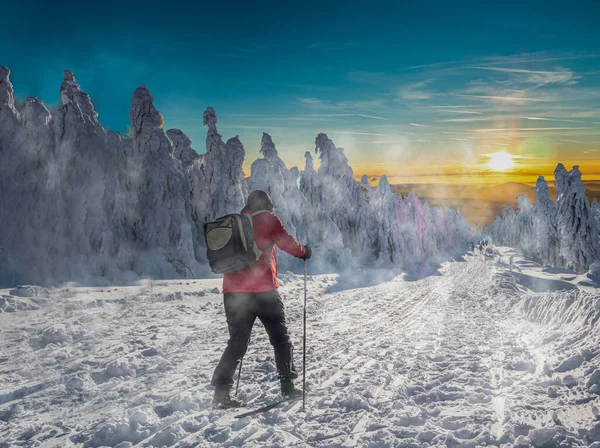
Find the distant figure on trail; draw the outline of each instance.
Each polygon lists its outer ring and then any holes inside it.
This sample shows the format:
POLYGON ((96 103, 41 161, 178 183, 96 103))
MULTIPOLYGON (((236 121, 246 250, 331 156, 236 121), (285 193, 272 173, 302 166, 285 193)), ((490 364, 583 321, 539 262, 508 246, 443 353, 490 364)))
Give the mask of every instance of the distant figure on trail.
POLYGON ((273 213, 274 205, 269 195, 265 191, 257 190, 250 193, 246 205, 240 213, 252 216, 254 241, 263 252, 256 263, 240 270, 224 274, 223 287, 225 312, 230 338, 226 348, 214 372, 211 383, 215 388, 213 403, 214 407, 227 408, 244 406, 243 402, 231 396, 230 392, 234 383, 233 378, 237 367, 246 353, 253 325, 257 317, 262 322, 274 349, 275 361, 282 394, 286 398, 292 398, 303 393, 294 387, 293 380, 298 376, 295 370, 292 357, 293 349, 287 330, 283 302, 278 292, 276 253, 278 247, 293 256, 306 260, 310 258, 312 252, 310 246, 303 246, 287 232, 279 218, 273 213))
POLYGON ((475 252, 475 245, 472 241, 471 244, 471 253, 472 251, 474 255, 475 252))

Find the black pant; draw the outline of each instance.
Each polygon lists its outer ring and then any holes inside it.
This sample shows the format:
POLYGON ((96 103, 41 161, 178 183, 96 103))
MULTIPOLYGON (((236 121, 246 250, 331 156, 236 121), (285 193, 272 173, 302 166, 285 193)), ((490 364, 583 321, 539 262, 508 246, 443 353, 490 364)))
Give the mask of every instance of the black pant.
POLYGON ((230 388, 233 384, 233 376, 239 362, 246 353, 253 325, 257 316, 262 322, 274 348, 275 359, 278 372, 296 374, 293 363, 292 354, 292 347, 286 326, 283 302, 277 290, 250 293, 238 292, 224 294, 224 306, 230 337, 226 348, 214 372, 211 384, 216 387, 226 387, 230 388))

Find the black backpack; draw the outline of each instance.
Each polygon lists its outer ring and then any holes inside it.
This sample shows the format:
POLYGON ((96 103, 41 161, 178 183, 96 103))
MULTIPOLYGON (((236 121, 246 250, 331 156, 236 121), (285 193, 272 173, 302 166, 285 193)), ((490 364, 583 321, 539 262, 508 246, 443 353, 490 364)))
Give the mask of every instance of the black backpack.
POLYGON ((258 211, 251 215, 243 214, 230 214, 217 219, 204 225, 204 231, 207 248, 207 256, 211 270, 215 273, 228 273, 238 271, 256 263, 263 251, 270 247, 273 243, 262 249, 258 248, 254 240, 252 218, 257 215, 268 211, 258 211))

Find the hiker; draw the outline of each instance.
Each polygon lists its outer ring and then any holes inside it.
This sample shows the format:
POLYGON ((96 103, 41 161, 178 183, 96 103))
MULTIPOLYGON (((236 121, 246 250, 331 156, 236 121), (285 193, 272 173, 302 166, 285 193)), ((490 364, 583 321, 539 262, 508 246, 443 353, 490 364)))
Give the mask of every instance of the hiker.
POLYGON ((231 396, 230 392, 233 385, 233 377, 238 364, 246 353, 253 325, 257 317, 262 322, 274 349, 275 361, 282 394, 286 398, 292 398, 303 393, 294 387, 293 381, 297 376, 292 359, 293 351, 286 324, 283 303, 278 291, 276 252, 277 247, 298 258, 309 260, 312 252, 310 246, 303 246, 287 232, 279 218, 273 213, 274 205, 269 195, 265 191, 257 190, 250 193, 246 205, 241 213, 252 215, 254 241, 263 252, 255 264, 240 270, 224 274, 223 287, 225 312, 230 338, 226 348, 214 372, 211 383, 216 388, 212 405, 223 408, 238 407, 245 405, 242 401, 231 396))

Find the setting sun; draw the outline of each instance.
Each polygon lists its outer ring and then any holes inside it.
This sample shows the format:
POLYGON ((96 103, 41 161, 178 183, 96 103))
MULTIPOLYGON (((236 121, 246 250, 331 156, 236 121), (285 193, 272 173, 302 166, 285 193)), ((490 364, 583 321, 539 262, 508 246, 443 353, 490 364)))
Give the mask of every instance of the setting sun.
POLYGON ((491 170, 498 171, 504 171, 509 169, 514 166, 513 160, 513 156, 506 152, 502 151, 487 155, 490 159, 488 165, 491 170))

